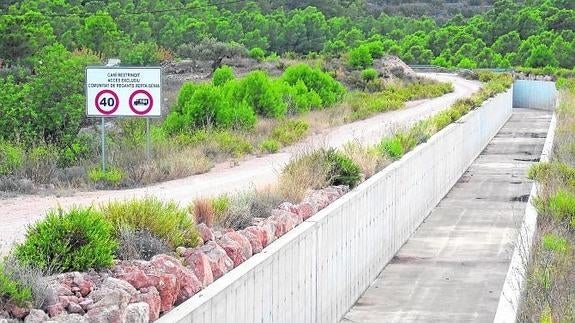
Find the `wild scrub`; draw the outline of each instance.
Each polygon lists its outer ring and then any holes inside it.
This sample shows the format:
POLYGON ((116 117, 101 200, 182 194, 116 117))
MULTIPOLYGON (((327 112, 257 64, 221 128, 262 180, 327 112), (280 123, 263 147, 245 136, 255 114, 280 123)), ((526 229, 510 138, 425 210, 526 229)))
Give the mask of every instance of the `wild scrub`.
POLYGON ((27 229, 24 242, 16 246, 14 250, 14 255, 23 265, 30 266, 52 272, 81 271, 91 268, 97 269, 109 267, 112 263, 113 253, 117 245, 111 223, 104 218, 101 213, 91 208, 74 208, 68 211, 58 210, 49 212, 45 218, 27 229))
POLYGON ((101 214, 111 223, 117 236, 124 227, 133 230, 146 230, 153 234, 157 237, 164 240, 174 249, 180 246, 189 247, 193 247, 197 245, 199 236, 193 219, 188 212, 173 201, 167 202, 162 201, 154 197, 147 197, 139 199, 133 199, 125 201, 113 201, 100 206, 101 214))
POLYGON ((538 182, 538 199, 534 202, 539 214, 535 239, 530 259, 524 259, 528 262, 527 275, 527 282, 522 306, 519 315, 519 319, 525 321, 556 322, 575 320, 575 284, 573 280, 575 256, 574 248, 575 236, 573 229, 575 228, 575 169, 572 162, 572 155, 564 153, 575 141, 571 131, 575 125, 575 88, 571 89, 567 87, 562 90, 562 100, 557 112, 557 125, 553 149, 554 153, 551 162, 534 164, 529 171, 528 177, 538 182))

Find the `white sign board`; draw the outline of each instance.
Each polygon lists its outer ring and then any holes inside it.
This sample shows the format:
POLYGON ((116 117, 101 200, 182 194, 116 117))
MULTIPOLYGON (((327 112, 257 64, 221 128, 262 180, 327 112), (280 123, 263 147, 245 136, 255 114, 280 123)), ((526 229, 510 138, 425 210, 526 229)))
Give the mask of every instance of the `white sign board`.
POLYGON ((141 68, 132 68, 128 67, 120 68, 92 67, 86 67, 86 106, 87 116, 96 117, 110 117, 121 116, 144 117, 157 117, 161 116, 161 67, 141 68))

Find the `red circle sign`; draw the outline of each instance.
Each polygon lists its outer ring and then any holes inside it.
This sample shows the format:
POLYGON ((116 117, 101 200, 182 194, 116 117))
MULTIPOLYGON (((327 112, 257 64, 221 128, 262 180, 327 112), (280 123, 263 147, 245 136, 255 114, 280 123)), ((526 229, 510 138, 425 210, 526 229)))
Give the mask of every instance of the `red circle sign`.
POLYGON ((148 92, 144 90, 140 89, 135 91, 130 95, 129 102, 129 107, 135 114, 140 115, 145 115, 150 112, 153 106, 153 100, 152 95, 148 92), (147 98, 135 98, 138 94, 143 94, 147 98), (142 106, 145 108, 142 110, 138 110, 137 106, 142 106))
POLYGON ((104 115, 110 115, 114 113, 118 109, 119 105, 119 99, 117 94, 111 90, 106 89, 99 92, 98 93, 95 98, 95 106, 98 111, 104 115), (103 96, 107 94, 110 96, 103 96))

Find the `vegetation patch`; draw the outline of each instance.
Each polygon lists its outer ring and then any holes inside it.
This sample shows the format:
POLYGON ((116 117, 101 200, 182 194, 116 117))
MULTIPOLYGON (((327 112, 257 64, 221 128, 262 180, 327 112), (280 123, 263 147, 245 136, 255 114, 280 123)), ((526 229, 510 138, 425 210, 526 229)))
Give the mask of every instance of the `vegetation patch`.
POLYGON ((539 215, 534 243, 528 268, 523 304, 520 310, 519 319, 525 321, 553 322, 572 321, 575 317, 575 285, 573 280, 575 256, 573 246, 575 242, 575 170, 571 153, 565 153, 575 142, 572 132, 575 125, 575 88, 569 87, 573 80, 565 80, 558 83, 561 88, 561 101, 557 111, 557 125, 554 142, 553 155, 550 162, 538 163, 532 166, 529 171, 529 177, 538 182, 538 197, 535 202, 539 215))
POLYGON ((104 204, 100 207, 103 216, 112 224, 117 237, 121 232, 121 230, 128 229, 136 231, 148 231, 156 237, 166 241, 172 249, 182 246, 187 247, 195 247, 199 241, 199 236, 193 219, 185 209, 180 207, 174 202, 164 202, 154 197, 146 197, 141 199, 133 199, 125 201, 115 201, 104 204))
POLYGON ((16 246, 14 250, 14 255, 22 264, 33 266, 40 269, 52 272, 81 271, 91 268, 106 268, 112 264, 113 256, 117 244, 113 234, 112 225, 103 217, 101 213, 93 209, 74 208, 69 211, 58 210, 49 212, 45 218, 32 226, 27 230, 24 242, 16 246))

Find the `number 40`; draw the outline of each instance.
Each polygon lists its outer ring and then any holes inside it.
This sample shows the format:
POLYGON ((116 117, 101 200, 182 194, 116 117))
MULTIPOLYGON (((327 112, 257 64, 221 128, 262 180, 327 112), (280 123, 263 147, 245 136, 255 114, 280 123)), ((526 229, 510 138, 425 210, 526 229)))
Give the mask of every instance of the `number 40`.
POLYGON ((102 98, 99 103, 102 106, 115 106, 115 99, 111 97, 107 98, 102 98))

